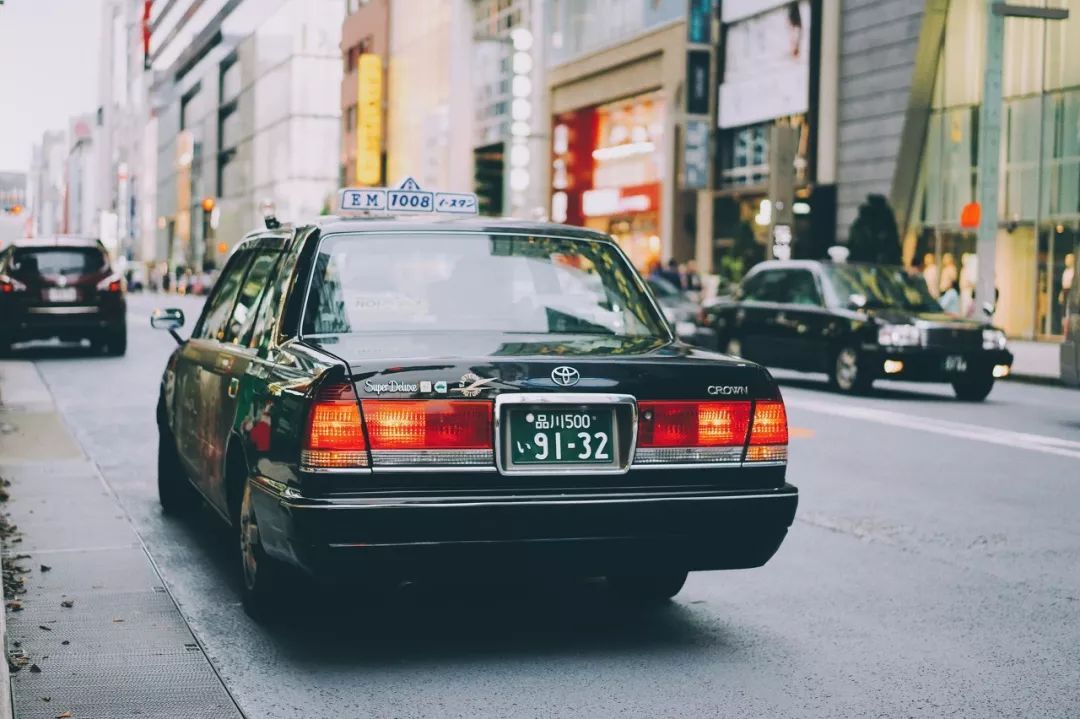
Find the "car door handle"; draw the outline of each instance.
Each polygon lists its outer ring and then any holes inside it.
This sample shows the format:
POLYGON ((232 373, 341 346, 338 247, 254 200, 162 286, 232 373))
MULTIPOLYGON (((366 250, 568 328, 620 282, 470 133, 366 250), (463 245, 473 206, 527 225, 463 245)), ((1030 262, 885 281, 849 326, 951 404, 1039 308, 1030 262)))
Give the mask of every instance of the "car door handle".
POLYGON ((227 391, 229 398, 235 398, 238 393, 239 383, 239 379, 234 377, 229 380, 227 391))

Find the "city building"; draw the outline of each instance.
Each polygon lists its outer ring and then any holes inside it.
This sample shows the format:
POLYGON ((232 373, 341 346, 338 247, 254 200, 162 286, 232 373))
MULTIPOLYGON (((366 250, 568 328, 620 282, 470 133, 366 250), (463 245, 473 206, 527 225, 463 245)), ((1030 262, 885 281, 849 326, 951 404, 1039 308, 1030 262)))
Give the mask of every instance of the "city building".
POLYGON ((341 86, 342 139, 340 172, 343 186, 379 186, 385 183, 387 122, 386 117, 386 81, 389 45, 390 0, 349 0, 348 13, 341 28, 341 48, 344 75, 341 86))
MULTIPOLYGON (((980 152, 977 128, 983 92, 987 1, 983 0, 884 0, 861 7, 845 7, 840 38, 837 178, 838 233, 843 236, 868 192, 877 192, 889 198, 903 235, 905 260, 919 264, 934 293, 958 283, 964 311, 972 314, 977 271, 976 232, 961 225, 961 210, 976 199, 980 152)), ((1072 10, 1067 20, 1004 19, 1003 96, 995 286, 1000 294, 994 318, 1012 337, 1049 339, 1061 336, 1064 292, 1074 275, 1077 241, 1080 236, 1080 8, 1067 0, 1050 0, 1046 6, 1072 10)))
POLYGON ((8 243, 25 235, 29 216, 26 205, 27 174, 23 172, 10 172, 0 171, 0 250, 8 243))
POLYGON ((387 80, 387 119, 390 130, 386 139, 387 157, 386 181, 393 184, 411 175, 423 186, 468 192, 473 186, 473 138, 472 41, 474 13, 470 0, 442 0, 433 3, 399 0, 390 4, 389 61, 387 80))
POLYGON ((547 97, 545 51, 545 9, 542 0, 474 0, 472 76, 473 110, 473 151, 475 187, 484 214, 534 218, 548 215, 550 126, 546 103, 547 97))
MULTIPOLYGON (((545 33, 550 141, 550 217, 556 221, 587 226, 613 235, 637 266, 643 269, 670 258, 685 260, 695 257, 696 195, 680 189, 681 162, 679 137, 683 122, 688 56, 687 2, 683 0, 583 0, 548 3, 545 33)), ((712 11, 705 2, 706 17, 712 11)))
POLYGON ((285 221, 329 211, 340 179, 342 65, 339 44, 347 3, 292 0, 182 0, 153 4, 149 18, 150 116, 156 148, 156 258, 200 271, 218 268, 232 246, 249 230, 261 224, 267 207, 285 221))
POLYGON ((68 151, 66 133, 62 131, 45 131, 42 136, 42 141, 33 146, 30 169, 27 180, 26 203, 30 213, 29 226, 29 236, 50 236, 62 232, 64 224, 64 202, 66 162, 68 151))
POLYGON ((67 135, 69 147, 65 165, 65 186, 62 231, 66 234, 100 237, 112 254, 118 251, 116 231, 106 235, 101 230, 99 213, 97 172, 99 167, 95 134, 96 112, 71 118, 67 135))

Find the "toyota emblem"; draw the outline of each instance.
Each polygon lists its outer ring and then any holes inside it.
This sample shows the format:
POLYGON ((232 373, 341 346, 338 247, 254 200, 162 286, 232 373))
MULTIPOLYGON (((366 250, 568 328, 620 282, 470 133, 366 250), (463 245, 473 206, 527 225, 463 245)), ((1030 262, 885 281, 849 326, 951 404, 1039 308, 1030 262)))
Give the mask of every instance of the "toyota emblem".
POLYGON ((552 370, 551 375, 552 381, 556 384, 563 387, 570 387, 576 385, 580 378, 579 372, 574 368, 567 366, 558 366, 552 370))

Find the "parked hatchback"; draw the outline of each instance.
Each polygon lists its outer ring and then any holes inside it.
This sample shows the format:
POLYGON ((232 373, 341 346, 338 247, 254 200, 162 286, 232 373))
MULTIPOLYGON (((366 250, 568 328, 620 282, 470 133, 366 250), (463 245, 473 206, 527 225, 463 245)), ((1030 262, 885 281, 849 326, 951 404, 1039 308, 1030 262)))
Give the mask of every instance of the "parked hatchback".
POLYGON ((73 237, 20 240, 0 252, 0 352, 7 352, 15 342, 37 339, 56 338, 67 341, 88 339, 95 348, 107 350, 109 354, 122 355, 126 350, 126 309, 123 278, 111 268, 107 252, 99 240, 73 237))

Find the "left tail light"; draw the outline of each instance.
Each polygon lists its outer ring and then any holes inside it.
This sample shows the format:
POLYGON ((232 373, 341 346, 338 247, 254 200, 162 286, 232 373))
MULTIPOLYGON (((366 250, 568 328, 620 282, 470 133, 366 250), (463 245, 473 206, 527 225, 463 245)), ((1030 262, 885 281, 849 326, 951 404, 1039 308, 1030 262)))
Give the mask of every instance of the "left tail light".
POLYGON ((99 282, 95 287, 100 291, 114 293, 119 293, 123 291, 123 281, 121 276, 117 274, 113 274, 99 282))
POLYGON ((373 466, 402 467, 463 466, 493 466, 494 457, 493 422, 493 403, 486 400, 363 400, 362 409, 369 439, 373 466))
POLYGON ((304 443, 301 453, 301 467, 313 469, 364 468, 369 466, 368 450, 359 403, 351 384, 344 383, 322 387, 310 406, 304 443))
POLYGON ((7 294, 24 291, 26 290, 26 285, 19 281, 9 276, 0 274, 0 293, 7 294))

